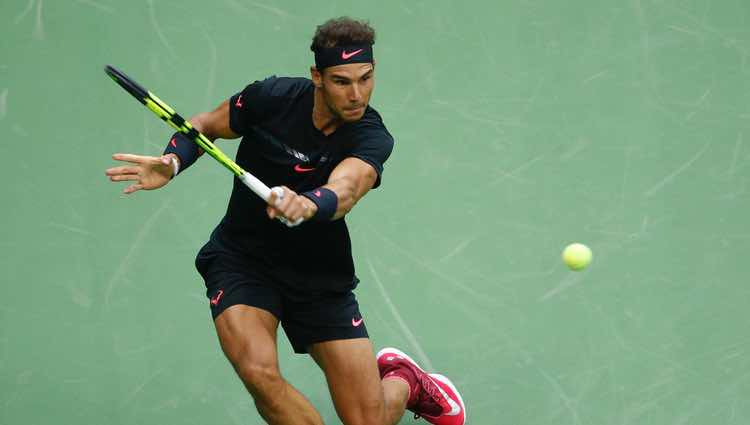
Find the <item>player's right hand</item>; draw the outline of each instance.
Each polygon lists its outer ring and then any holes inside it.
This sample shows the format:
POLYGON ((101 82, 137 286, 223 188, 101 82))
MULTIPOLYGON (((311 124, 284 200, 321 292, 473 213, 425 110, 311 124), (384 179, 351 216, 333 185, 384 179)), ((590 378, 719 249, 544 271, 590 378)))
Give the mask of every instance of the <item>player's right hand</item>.
POLYGON ((302 221, 310 219, 314 215, 317 210, 317 206, 311 201, 305 197, 298 194, 285 186, 278 186, 271 191, 268 201, 267 210, 268 217, 272 219, 279 217, 283 218, 288 222, 297 225, 302 221), (283 195, 279 199, 274 189, 282 189, 283 195))
POLYGON ((136 182, 123 189, 125 194, 130 194, 142 189, 149 190, 157 189, 167 184, 172 177, 174 171, 169 154, 158 157, 118 153, 111 156, 114 160, 126 162, 132 164, 107 169, 105 173, 113 182, 124 181, 132 181, 136 182))

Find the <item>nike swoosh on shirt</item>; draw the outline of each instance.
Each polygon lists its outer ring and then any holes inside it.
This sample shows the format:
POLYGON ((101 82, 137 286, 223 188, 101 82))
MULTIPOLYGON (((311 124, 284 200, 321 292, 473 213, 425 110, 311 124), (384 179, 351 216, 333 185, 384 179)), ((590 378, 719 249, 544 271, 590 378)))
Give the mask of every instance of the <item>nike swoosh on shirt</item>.
POLYGON ((301 173, 309 172, 315 170, 315 167, 308 168, 304 167, 303 168, 300 164, 296 164, 294 168, 294 171, 301 173))
POLYGON ((363 49, 359 49, 348 54, 345 50, 343 50, 341 55, 342 59, 347 60, 354 56, 363 51, 363 49))
POLYGON ((363 320, 363 318, 358 319, 360 320, 354 320, 356 319, 352 318, 352 324, 354 327, 358 327, 362 324, 363 320))
POLYGON ((241 102, 242 94, 240 94, 236 101, 235 106, 240 108, 244 105, 241 102))

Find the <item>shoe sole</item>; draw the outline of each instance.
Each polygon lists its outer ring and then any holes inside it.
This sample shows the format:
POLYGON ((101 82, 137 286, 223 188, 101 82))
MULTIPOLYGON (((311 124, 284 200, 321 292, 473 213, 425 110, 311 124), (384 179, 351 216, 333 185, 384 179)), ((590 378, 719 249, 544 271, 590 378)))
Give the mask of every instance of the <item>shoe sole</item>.
POLYGON ((443 375, 435 373, 430 374, 424 371, 418 363, 405 353, 393 347, 389 347, 380 350, 376 355, 376 360, 378 359, 387 352, 392 353, 405 358, 415 365, 419 370, 426 374, 435 378, 449 386, 458 398, 459 399, 464 416, 464 420, 463 424, 465 425, 467 421, 467 415, 465 405, 461 395, 453 383, 448 378, 443 375))

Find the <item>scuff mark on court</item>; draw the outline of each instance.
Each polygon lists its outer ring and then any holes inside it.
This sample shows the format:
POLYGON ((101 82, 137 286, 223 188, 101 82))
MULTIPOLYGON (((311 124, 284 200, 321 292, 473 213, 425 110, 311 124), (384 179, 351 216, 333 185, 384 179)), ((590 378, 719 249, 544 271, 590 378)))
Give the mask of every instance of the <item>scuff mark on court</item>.
POLYGON ((732 160, 728 173, 729 176, 734 176, 736 172, 736 167, 738 158, 740 155, 742 149, 743 139, 743 134, 739 132, 737 139, 732 160))
POLYGON ((702 149, 695 154, 692 158, 683 164, 674 171, 665 177, 651 188, 643 193, 646 197, 650 197, 660 190, 669 183, 676 177, 687 169, 699 159, 703 156, 703 155, 708 149, 712 143, 711 140, 704 145, 702 149))
POLYGON ((203 30, 202 33, 204 37, 208 42, 209 50, 209 57, 207 61, 209 69, 208 70, 206 93, 206 99, 205 104, 211 104, 215 89, 216 75, 216 63, 218 62, 217 55, 217 46, 207 31, 203 30))
POLYGON ((558 294, 580 282, 582 274, 568 274, 556 287, 549 291, 539 298, 539 301, 545 301, 554 296, 558 294))
POLYGON ((97 9, 110 14, 115 14, 115 10, 107 6, 97 3, 92 0, 77 0, 77 3, 90 6, 93 8, 97 9))
POLYGON ((540 368, 539 370, 540 374, 551 384, 555 391, 563 402, 567 409, 571 414, 574 424, 578 424, 581 423, 577 408, 576 407, 576 401, 569 396, 564 390, 558 381, 553 377, 540 368))
POLYGON ((373 277, 373 278, 379 289, 383 298, 390 309, 401 330, 414 349, 421 363, 421 366, 427 370, 434 370, 433 366, 429 358, 424 351, 414 335, 406 324, 390 297, 387 291, 373 265, 371 260, 368 257, 367 263, 373 277))
POLYGON ((14 24, 18 24, 31 10, 35 4, 35 0, 29 0, 25 9, 18 15, 14 18, 14 24))
POLYGON ((459 254, 464 250, 465 250, 467 246, 478 238, 478 235, 476 235, 471 237, 464 240, 455 246, 456 247, 443 257, 438 260, 438 262, 444 262, 449 259, 459 254))
POLYGON ((290 17, 291 15, 290 13, 284 10, 271 6, 257 2, 247 1, 247 3, 255 7, 272 13, 284 18, 290 17))
POLYGON ((4 119, 7 114, 7 99, 9 90, 6 88, 1 91, 0 93, 0 120, 4 119))
POLYGON ((170 54, 173 58, 176 57, 175 51, 161 30, 157 20, 153 4, 153 0, 148 0, 149 16, 152 27, 156 33, 158 37, 162 43, 168 50, 170 54))
POLYGON ((508 178, 519 178, 518 174, 524 171, 532 165, 545 157, 545 154, 541 154, 536 157, 529 160, 513 170, 508 173, 503 172, 504 174, 490 182, 488 186, 493 187, 502 182, 508 178))
POLYGON ((36 15, 36 21, 34 30, 32 34, 33 38, 37 40, 43 40, 45 37, 43 21, 42 16, 42 6, 43 0, 38 0, 37 4, 36 15))
POLYGON ((501 302, 494 297, 488 294, 478 292, 466 284, 436 269, 425 261, 419 259, 393 241, 372 228, 372 232, 382 240, 386 242, 404 255, 404 257, 409 259, 422 267, 436 276, 480 300, 486 301, 501 302))
POLYGON ((48 224, 53 227, 59 228, 69 232, 80 234, 88 236, 92 236, 92 233, 84 229, 79 228, 62 224, 54 222, 49 222, 48 224))
POLYGON ((585 85, 589 83, 590 82, 602 77, 608 73, 608 71, 607 70, 603 70, 587 78, 583 81, 583 85, 585 85))
POLYGON ((140 230, 137 234, 129 250, 118 266, 114 274, 107 283, 104 298, 104 307, 109 310, 110 298, 115 288, 129 268, 130 263, 133 257, 156 222, 159 217, 169 204, 169 202, 165 201, 160 208, 153 213, 144 223, 140 230))
POLYGON ((138 394, 152 381, 159 375, 164 372, 165 368, 163 368, 156 371, 139 385, 134 388, 130 395, 121 402, 119 407, 123 408, 133 401, 138 394))

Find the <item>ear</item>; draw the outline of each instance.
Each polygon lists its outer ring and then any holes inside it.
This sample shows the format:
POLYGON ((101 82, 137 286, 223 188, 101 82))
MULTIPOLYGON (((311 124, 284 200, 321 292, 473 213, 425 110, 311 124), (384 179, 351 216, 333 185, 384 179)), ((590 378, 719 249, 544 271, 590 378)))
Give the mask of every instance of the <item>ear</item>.
POLYGON ((311 78, 315 87, 320 88, 322 87, 322 75, 320 71, 314 66, 310 67, 311 78))

